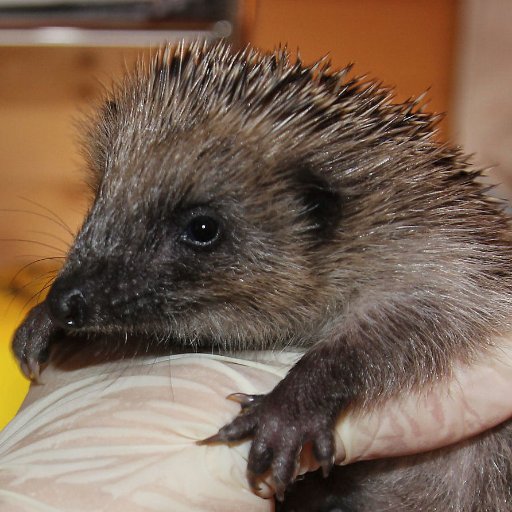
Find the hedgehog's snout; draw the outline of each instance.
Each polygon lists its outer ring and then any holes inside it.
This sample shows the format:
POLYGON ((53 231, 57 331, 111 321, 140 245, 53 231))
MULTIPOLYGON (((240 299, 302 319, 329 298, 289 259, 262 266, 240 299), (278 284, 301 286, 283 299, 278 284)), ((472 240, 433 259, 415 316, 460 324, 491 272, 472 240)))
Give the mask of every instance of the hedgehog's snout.
POLYGON ((83 291, 71 281, 67 279, 61 278, 55 281, 47 297, 47 303, 49 311, 53 321, 61 327, 69 329, 78 329, 86 325, 89 315, 90 309, 85 298, 83 291))

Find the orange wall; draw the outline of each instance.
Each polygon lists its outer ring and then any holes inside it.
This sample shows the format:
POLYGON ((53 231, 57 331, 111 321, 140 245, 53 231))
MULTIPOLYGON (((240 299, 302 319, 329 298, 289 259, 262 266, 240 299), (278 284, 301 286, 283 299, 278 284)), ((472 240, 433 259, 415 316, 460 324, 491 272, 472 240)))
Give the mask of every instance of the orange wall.
POLYGON ((416 96, 429 88, 429 109, 440 113, 449 110, 451 88, 454 66, 454 47, 456 40, 456 27, 457 5, 455 0, 259 0, 246 2, 245 21, 245 39, 260 48, 271 49, 281 43, 287 43, 291 51, 299 47, 303 61, 310 62, 329 53, 335 66, 340 67, 350 62, 355 62, 355 74, 367 74, 397 88, 398 98, 416 96))

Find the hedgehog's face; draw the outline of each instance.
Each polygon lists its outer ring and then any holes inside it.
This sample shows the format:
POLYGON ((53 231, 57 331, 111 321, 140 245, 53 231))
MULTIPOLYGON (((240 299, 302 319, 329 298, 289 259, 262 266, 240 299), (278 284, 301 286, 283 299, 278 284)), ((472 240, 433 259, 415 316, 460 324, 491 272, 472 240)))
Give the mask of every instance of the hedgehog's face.
POLYGON ((304 161, 292 158, 287 148, 278 146, 270 137, 255 137, 254 131, 225 130, 221 134, 218 123, 210 123, 150 144, 140 153, 127 147, 111 156, 110 163, 99 184, 95 201, 87 219, 73 246, 66 266, 50 292, 48 302, 54 320, 68 329, 135 331, 167 332, 182 339, 209 341, 228 344, 250 342, 282 342, 301 323, 312 323, 311 312, 325 305, 318 247, 331 236, 338 216, 339 199, 304 161))
MULTIPOLYGON (((318 319, 334 299, 339 308, 385 245, 393 228, 387 226, 402 216, 402 227, 414 226, 409 210, 415 211, 421 175, 430 181, 432 165, 428 142, 432 129, 432 117, 414 112, 415 102, 396 107, 389 104, 389 91, 345 77, 347 69, 332 74, 324 62, 308 67, 292 63, 284 51, 266 55, 252 50, 231 54, 225 44, 165 47, 157 56, 146 73, 142 66, 116 89, 90 128, 88 150, 96 199, 63 269, 49 294, 48 305, 55 321, 70 329, 166 332, 188 340, 209 338, 219 343, 282 341, 318 319), (337 229, 343 215, 343 229, 337 229)), ((392 235, 402 238, 402 229, 392 235)))

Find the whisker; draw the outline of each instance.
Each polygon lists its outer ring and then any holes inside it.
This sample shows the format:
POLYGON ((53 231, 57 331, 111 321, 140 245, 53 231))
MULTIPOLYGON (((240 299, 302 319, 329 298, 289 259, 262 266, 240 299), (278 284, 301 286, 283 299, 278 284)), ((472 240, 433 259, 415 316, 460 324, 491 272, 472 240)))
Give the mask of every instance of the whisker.
MULTIPOLYGON (((31 258, 29 259, 38 258, 45 258, 47 257, 40 254, 28 253, 24 253, 22 254, 18 254, 17 257, 20 258, 31 258)), ((65 260, 67 256, 51 256, 53 257, 49 257, 49 259, 58 259, 65 260)))
POLYGON ((59 259, 63 259, 65 257, 43 257, 31 262, 24 265, 18 270, 9 282, 8 288, 14 287, 13 286, 15 281, 22 272, 33 265, 44 261, 59 259))
POLYGON ((26 310, 30 303, 36 299, 36 301, 37 305, 40 301, 41 294, 50 287, 53 281, 53 277, 52 279, 48 280, 45 284, 39 291, 35 293, 24 303, 22 307, 22 311, 26 310))
POLYGON ((52 280, 57 272, 57 270, 50 270, 36 276, 32 279, 26 283, 20 286, 15 288, 15 292, 17 293, 29 287, 39 280, 51 274, 51 278, 52 280))
POLYGON ((57 247, 46 243, 34 240, 25 239, 9 238, 0 238, 0 242, 15 242, 30 243, 44 247, 49 248, 62 253, 65 254, 63 250, 63 249, 57 247))
MULTIPOLYGON (((9 290, 11 295, 11 297, 4 311, 4 315, 8 314, 15 300, 25 295, 23 292, 24 290, 46 276, 52 274, 51 277, 50 282, 54 280, 56 276, 56 271, 49 271, 40 275, 21 286, 17 288, 9 290)), ((26 305, 21 309, 23 310, 26 305)))
POLYGON ((22 307, 22 311, 26 309, 29 304, 35 299, 37 304, 41 302, 40 299, 42 293, 49 288, 50 288, 53 283, 55 279, 55 276, 51 276, 48 280, 46 280, 42 287, 36 292, 32 295, 30 297, 24 304, 22 307))
POLYGON ((40 302, 41 294, 46 290, 51 287, 55 279, 55 276, 51 276, 50 279, 47 280, 44 285, 39 292, 37 296, 37 300, 38 304, 40 302))
MULTIPOLYGON (((53 271, 49 271, 40 275, 26 283, 22 286, 18 287, 11 287, 10 284, 8 289, 7 287, 7 291, 10 296, 10 300, 7 303, 3 311, 3 315, 6 316, 10 312, 15 300, 19 298, 25 294, 21 293, 25 290, 24 289, 28 287, 36 282, 53 271)), ((56 276, 53 274, 52 279, 56 276)))
POLYGON ((49 208, 43 205, 32 199, 27 198, 23 196, 18 196, 20 199, 25 201, 32 205, 36 206, 49 213, 56 221, 59 224, 73 237, 75 237, 71 229, 67 223, 57 214, 49 208))
POLYGON ((70 234, 73 239, 75 235, 66 227, 62 226, 62 224, 52 217, 48 215, 42 213, 29 210, 9 208, 0 208, 0 212, 9 213, 20 213, 32 215, 48 220, 61 228, 64 228, 66 232, 70 234))
POLYGON ((38 234, 50 237, 60 242, 65 245, 66 251, 69 247, 71 243, 67 241, 55 234, 36 230, 29 230, 28 233, 38 234))

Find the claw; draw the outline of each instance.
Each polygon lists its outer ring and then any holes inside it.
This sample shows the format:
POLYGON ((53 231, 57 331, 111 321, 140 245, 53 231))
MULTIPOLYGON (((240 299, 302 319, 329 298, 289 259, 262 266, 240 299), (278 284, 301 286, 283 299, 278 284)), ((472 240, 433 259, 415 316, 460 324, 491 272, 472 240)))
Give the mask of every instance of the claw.
POLYGON ((323 477, 327 478, 335 462, 335 449, 334 440, 332 434, 325 431, 316 438, 313 443, 313 453, 322 470, 323 477))
POLYGON ((31 380, 31 372, 29 369, 27 362, 23 361, 20 361, 20 368, 24 376, 29 380, 31 380))
POLYGON ((241 406, 242 410, 246 408, 255 402, 260 395, 251 395, 243 393, 233 393, 225 397, 229 400, 233 401, 237 403, 241 406))
POLYGON ((39 363, 36 359, 30 358, 20 362, 20 367, 22 372, 26 378, 37 384, 40 384, 40 377, 41 367, 39 363))
POLYGON ((322 470, 322 474, 324 478, 327 478, 334 465, 334 456, 330 459, 320 461, 320 466, 322 470))
POLYGON ((275 495, 276 499, 280 502, 282 502, 284 501, 284 497, 285 491, 286 486, 285 486, 281 484, 276 484, 275 489, 275 495))
POLYGON ((261 476, 256 474, 255 473, 251 471, 247 471, 247 479, 250 487, 256 494, 260 492, 261 491, 261 487, 260 483, 261 481, 261 476))
POLYGON ((226 432, 224 427, 221 429, 215 434, 205 439, 200 440, 195 443, 198 445, 207 445, 217 443, 228 443, 232 441, 229 436, 226 432))
POLYGON ((196 443, 195 444, 200 446, 212 444, 217 443, 225 442, 225 440, 222 436, 221 437, 220 432, 216 434, 204 439, 196 441, 196 443))

